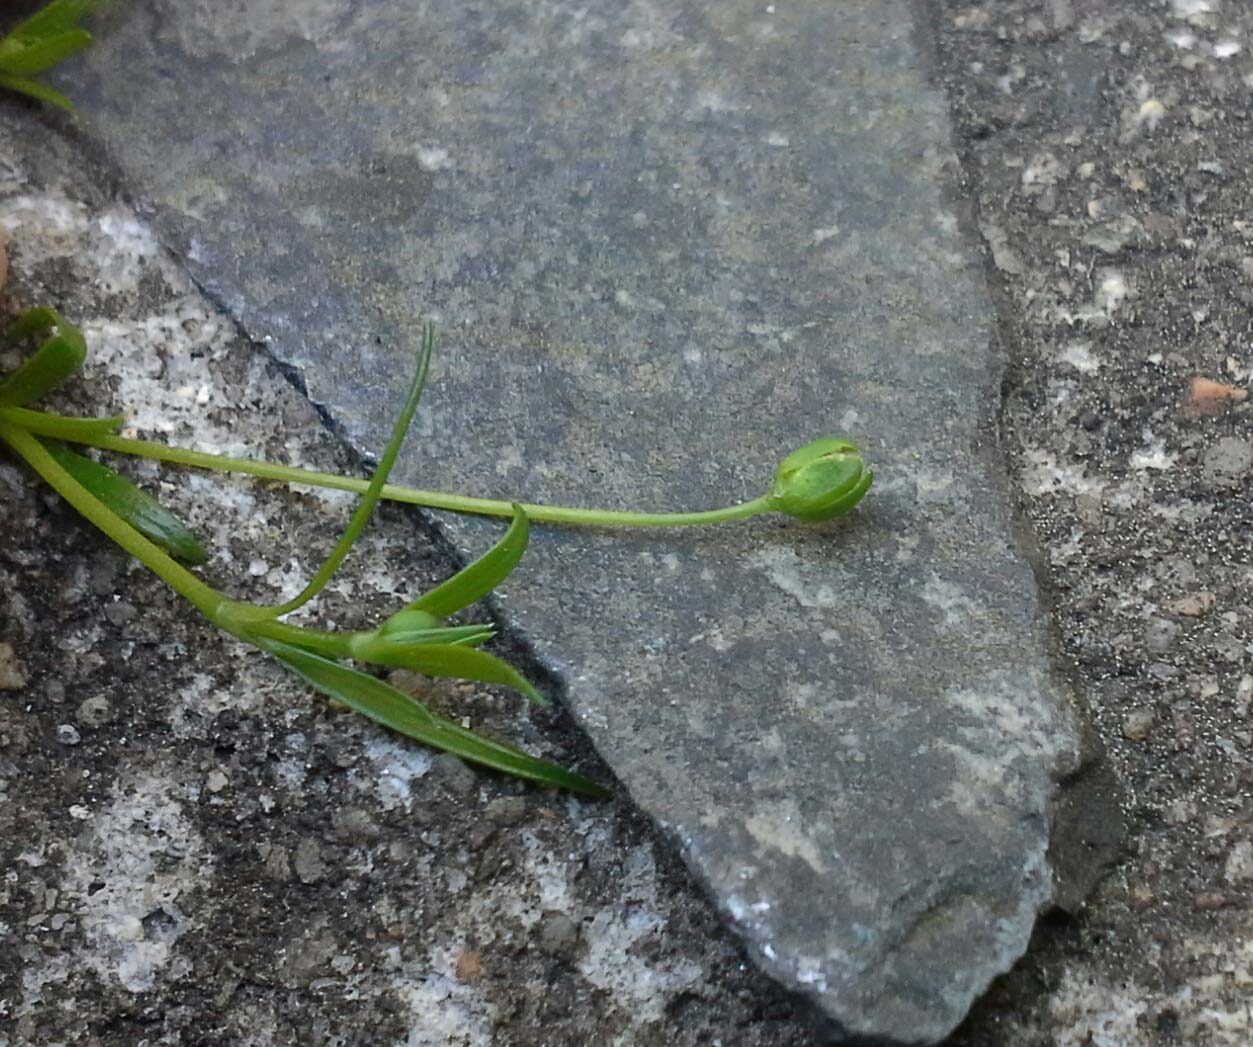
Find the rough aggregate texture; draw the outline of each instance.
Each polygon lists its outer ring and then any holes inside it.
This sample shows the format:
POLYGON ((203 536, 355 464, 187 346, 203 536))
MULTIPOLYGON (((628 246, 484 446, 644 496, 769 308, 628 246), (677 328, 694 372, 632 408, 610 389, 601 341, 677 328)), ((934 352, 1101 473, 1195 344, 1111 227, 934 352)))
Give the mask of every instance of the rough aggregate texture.
POLYGON ((1253 17, 1247 4, 1202 0, 1146 4, 1051 2, 942 3, 926 9, 927 34, 938 42, 938 74, 948 87, 971 197, 976 201, 1002 317, 1001 336, 1012 356, 1004 420, 1024 510, 1046 553, 1039 570, 1054 605, 1064 651, 1122 783, 1130 832, 1121 866, 1101 885, 1079 920, 1054 922, 1041 932, 1028 958, 952 1041, 965 1047, 1243 1047, 1253 1041, 1253 886, 1248 873, 1253 825, 1253 690, 1249 487, 1253 417, 1247 398, 1253 354, 1253 50, 1253 17))

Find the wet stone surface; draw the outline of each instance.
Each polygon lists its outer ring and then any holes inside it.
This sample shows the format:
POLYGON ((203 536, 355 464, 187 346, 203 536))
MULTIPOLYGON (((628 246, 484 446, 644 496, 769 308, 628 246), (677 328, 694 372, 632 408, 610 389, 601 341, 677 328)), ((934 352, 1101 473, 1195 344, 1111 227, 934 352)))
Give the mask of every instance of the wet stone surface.
MULTIPOLYGON (((814 529, 776 521, 668 537, 541 531, 501 605, 556 677, 574 715, 636 803, 658 822, 763 968, 822 1007, 840 1030, 895 1042, 937 1041, 1025 948, 1038 912, 1054 900, 1050 826, 1061 781, 1085 778, 1077 716, 1050 668, 1033 577, 1012 536, 993 435, 1000 372, 981 269, 964 227, 943 96, 928 85, 907 4, 603 6, 430 4, 419 12, 373 5, 256 6, 227 21, 205 4, 151 3, 109 14, 77 84, 89 139, 102 143, 193 277, 300 379, 357 448, 380 446, 422 312, 441 319, 448 333, 402 477, 534 500, 591 499, 612 505, 703 507, 758 494, 781 454, 815 435, 847 429, 863 442, 881 477, 866 510, 844 524, 814 529)), ((309 846, 290 859, 301 883, 333 878, 334 861, 309 846)), ((448 533, 467 552, 487 542, 491 525, 448 521, 448 533)), ((1043 163, 1031 184, 1051 186, 1059 172, 1043 163)))

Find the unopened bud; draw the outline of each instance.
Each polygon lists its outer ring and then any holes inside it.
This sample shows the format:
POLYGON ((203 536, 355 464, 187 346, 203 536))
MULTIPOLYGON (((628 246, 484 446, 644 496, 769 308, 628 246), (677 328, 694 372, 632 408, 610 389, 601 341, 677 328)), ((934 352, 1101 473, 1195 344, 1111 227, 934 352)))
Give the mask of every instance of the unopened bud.
POLYGON ((857 445, 843 439, 828 437, 813 441, 789 455, 778 466, 769 500, 772 509, 805 521, 813 522, 827 520, 846 513, 855 507, 872 484, 873 474, 866 466, 857 445))

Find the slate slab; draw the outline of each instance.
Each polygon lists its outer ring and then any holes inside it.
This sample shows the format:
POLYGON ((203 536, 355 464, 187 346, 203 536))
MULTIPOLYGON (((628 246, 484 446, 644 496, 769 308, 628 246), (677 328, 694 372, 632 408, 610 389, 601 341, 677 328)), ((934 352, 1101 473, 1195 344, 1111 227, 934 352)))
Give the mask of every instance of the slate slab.
MULTIPOLYGON (((435 375, 399 477, 492 495, 634 507, 708 507, 760 494, 783 453, 819 434, 850 432, 868 449, 880 481, 855 519, 817 529, 779 520, 667 536, 541 530, 500 605, 560 676, 572 710, 636 801, 672 836, 764 968, 817 1003, 845 1033, 900 1043, 937 1042, 962 1019, 974 998, 1024 951, 1037 913, 1053 898, 1049 816, 1060 782, 1082 763, 1076 718, 1051 672, 1033 575, 1015 547, 991 432, 1001 373, 978 259, 961 227, 944 100, 928 83, 907 3, 529 3, 386 5, 333 1, 236 5, 153 0, 107 13, 99 42, 71 86, 90 134, 103 144, 196 279, 301 376, 312 396, 361 448, 380 447, 404 380, 420 314, 438 317, 446 332, 435 375)), ((499 529, 488 522, 447 521, 465 551, 480 550, 499 529)))

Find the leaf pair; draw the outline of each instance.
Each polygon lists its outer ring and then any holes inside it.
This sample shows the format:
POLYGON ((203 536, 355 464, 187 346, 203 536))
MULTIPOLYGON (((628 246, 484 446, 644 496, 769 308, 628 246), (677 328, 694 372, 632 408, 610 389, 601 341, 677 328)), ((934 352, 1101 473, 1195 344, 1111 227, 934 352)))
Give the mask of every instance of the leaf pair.
POLYGON ((511 573, 525 551, 529 540, 529 525, 525 512, 516 505, 514 519, 504 537, 486 554, 367 633, 355 634, 351 642, 352 655, 358 659, 435 676, 446 676, 505 686, 519 691, 538 704, 547 703, 526 678, 506 662, 476 648, 493 634, 488 626, 446 627, 441 620, 486 597, 511 573))
POLYGON ((452 721, 433 713, 404 693, 380 680, 303 649, 274 640, 260 640, 258 644, 296 672, 318 691, 393 730, 438 749, 454 753, 465 760, 528 780, 564 788, 575 793, 596 798, 609 797, 607 790, 586 778, 552 763, 529 755, 514 747, 477 735, 452 721))
POLYGON ((402 668, 430 676, 453 678, 509 687, 544 705, 545 700, 525 677, 505 661, 476 647, 493 635, 488 626, 444 626, 441 616, 457 612, 487 595, 514 568, 527 544, 528 527, 525 513, 519 508, 506 536, 478 560, 380 624, 377 629, 348 635, 346 648, 326 634, 263 620, 247 628, 249 641, 279 659, 321 693, 395 731, 476 764, 594 798, 608 797, 608 791, 589 779, 506 744, 479 735, 427 709, 422 703, 394 686, 335 660, 339 654, 386 667, 402 668))
POLYGON ((93 6, 93 0, 54 0, 21 24, 0 40, 0 87, 6 87, 69 111, 73 109, 72 104, 64 95, 35 78, 89 46, 92 40, 90 33, 77 25, 93 6))

